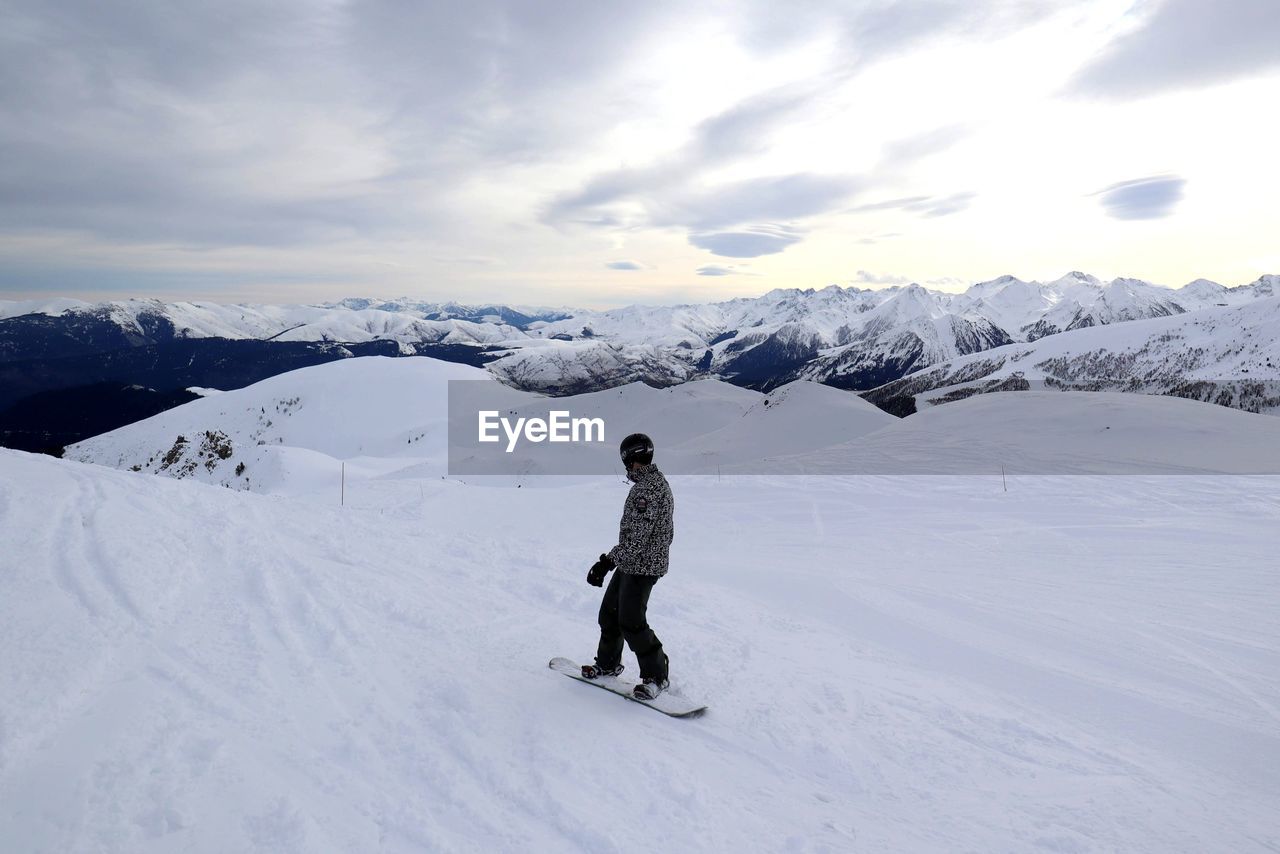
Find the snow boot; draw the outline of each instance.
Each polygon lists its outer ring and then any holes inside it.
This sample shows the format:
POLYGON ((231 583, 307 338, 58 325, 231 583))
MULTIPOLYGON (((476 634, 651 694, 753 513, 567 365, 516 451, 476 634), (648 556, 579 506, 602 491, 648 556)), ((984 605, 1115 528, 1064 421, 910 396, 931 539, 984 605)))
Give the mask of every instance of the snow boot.
POLYGON ((625 667, 621 663, 612 668, 602 668, 594 664, 588 665, 583 665, 581 669, 582 677, 589 680, 592 680, 604 677, 614 677, 622 673, 625 667))
POLYGON ((633 696, 639 700, 651 700, 655 699, 665 690, 669 687, 669 680, 644 679, 640 684, 636 685, 633 691, 633 696))

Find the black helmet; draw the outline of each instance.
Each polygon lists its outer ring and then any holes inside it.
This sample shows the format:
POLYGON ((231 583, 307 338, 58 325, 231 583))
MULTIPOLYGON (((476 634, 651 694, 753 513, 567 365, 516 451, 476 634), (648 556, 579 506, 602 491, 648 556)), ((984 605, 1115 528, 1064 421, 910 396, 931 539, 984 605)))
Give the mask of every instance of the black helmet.
POLYGON ((642 433, 635 433, 627 436, 621 443, 619 450, 623 464, 628 467, 635 461, 646 465, 652 462, 654 447, 652 440, 646 435, 642 433))

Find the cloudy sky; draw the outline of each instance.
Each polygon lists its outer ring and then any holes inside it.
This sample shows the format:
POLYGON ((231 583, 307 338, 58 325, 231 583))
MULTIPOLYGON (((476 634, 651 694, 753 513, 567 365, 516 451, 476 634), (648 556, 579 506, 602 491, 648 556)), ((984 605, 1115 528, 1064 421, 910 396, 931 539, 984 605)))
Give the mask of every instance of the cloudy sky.
POLYGON ((923 284, 949 290, 1005 273, 1044 280, 1074 269, 1179 285, 1201 276, 1236 285, 1280 269, 1280 110, 1280 3, 1275 0, 743 0, 723 3, 344 0, 102 3, 98 0, 0 0, 0 299, 63 295, 94 299, 133 296, 275 302, 372 295, 601 307, 634 302, 707 301, 792 286, 923 284))

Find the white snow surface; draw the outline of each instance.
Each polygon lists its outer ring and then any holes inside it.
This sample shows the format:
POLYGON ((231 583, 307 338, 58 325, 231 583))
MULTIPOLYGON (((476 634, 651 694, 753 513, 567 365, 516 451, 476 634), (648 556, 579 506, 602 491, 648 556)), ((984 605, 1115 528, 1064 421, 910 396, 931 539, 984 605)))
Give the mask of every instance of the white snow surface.
MULTIPOLYGON (((802 851, 1268 852, 1280 847, 1280 578, 1274 570, 1280 515, 1280 476, 1025 476, 1033 463, 1086 472, 1100 459, 1158 472, 1229 471, 1278 453, 1280 421, 1193 401, 1135 395, 1031 392, 986 395, 893 421, 852 394, 799 382, 766 396, 709 380, 661 390, 632 385, 576 399, 599 412, 663 411, 672 453, 757 454, 742 476, 672 477, 676 516, 671 572, 654 589, 648 614, 670 657, 674 689, 711 707, 698 721, 676 721, 548 671, 550 657, 591 659, 600 591, 585 584, 587 566, 613 543, 626 485, 620 478, 469 480, 442 476, 446 381, 488 376, 481 370, 424 359, 365 358, 311 367, 191 403, 71 449, 106 466, 0 450, 0 849, 18 851, 802 851), (937 461, 993 463, 990 476, 778 476, 776 470, 833 471, 852 454, 912 459, 934 446, 937 461), (171 446, 174 428, 236 445, 235 453, 180 480, 127 470, 135 456, 171 446), (229 466, 248 460, 248 483, 236 483, 229 466), (348 475, 339 507, 338 460, 348 475)), ((492 384, 518 407, 532 396, 492 384)))
POLYGON ((281 374, 244 388, 202 398, 69 447, 66 452, 69 458, 262 492, 305 492, 322 483, 339 484, 339 461, 350 461, 353 478, 368 467, 382 475, 398 467, 427 464, 436 476, 444 473, 447 444, 447 383, 452 380, 482 380, 493 386, 496 394, 518 401, 533 396, 502 387, 482 369, 420 357, 367 357, 333 362, 281 374), (216 452, 225 446, 231 450, 224 458, 216 452))
POLYGON ((69 298, 54 298, 50 299, 12 300, 0 300, 0 319, 30 314, 42 314, 55 316, 69 309, 88 309, 92 304, 77 299, 69 298))
POLYGON ((919 412, 853 439, 803 453, 776 455, 752 464, 735 464, 727 471, 799 474, 1033 474, 1037 475, 1232 474, 1280 475, 1280 420, 1198 401, 1165 396, 1099 392, 1021 391, 985 394, 919 412))
POLYGON ((481 488, 441 479, 365 479, 342 508, 0 450, 0 685, 0 837, 9 851, 988 851, 1265 852, 1280 844, 1280 643, 1274 563, 1280 484, 1272 478, 1014 478, 1004 493, 997 478, 748 477, 675 479, 677 518, 672 570, 652 595, 649 616, 670 654, 674 688, 711 706, 700 721, 674 721, 546 670, 553 655, 591 656, 599 592, 582 579, 593 556, 610 544, 626 486, 614 480, 541 490, 481 488))

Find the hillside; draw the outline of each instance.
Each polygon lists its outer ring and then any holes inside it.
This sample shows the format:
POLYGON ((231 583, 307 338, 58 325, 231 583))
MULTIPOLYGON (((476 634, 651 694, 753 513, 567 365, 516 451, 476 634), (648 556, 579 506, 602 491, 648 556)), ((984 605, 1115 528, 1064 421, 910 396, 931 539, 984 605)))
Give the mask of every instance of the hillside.
POLYGON ((772 457, 758 465, 729 467, 731 473, 930 475, 1129 475, 1280 474, 1280 419, 1264 417, 1202 402, 1171 397, 1098 392, 1022 391, 978 395, 944 406, 924 410, 855 439, 808 452, 772 457))
POLYGON ((362 458, 381 475, 398 467, 428 463, 443 474, 447 441, 447 383, 452 380, 489 380, 484 370, 430 359, 372 357, 344 360, 277 375, 246 388, 206 397, 67 448, 67 458, 260 492, 305 489, 322 482, 337 484, 339 461, 353 460, 353 478, 363 471, 362 458))
POLYGON ((8 561, 0 587, 0 827, 6 846, 19 851, 688 850, 1265 851, 1278 840, 1273 805, 1280 794, 1274 564, 1275 483, 1259 478, 1014 478, 1005 494, 997 478, 700 478, 676 481, 677 529, 672 572, 655 590, 649 613, 670 653, 675 688, 710 704, 700 721, 674 721, 547 671, 551 656, 591 654, 598 592, 582 581, 587 564, 612 540, 625 487, 612 480, 556 489, 481 489, 435 478, 367 480, 341 508, 0 451, 0 529, 8 561))
MULTIPOLYGON (((40 362, 26 371, 57 374, 62 387, 74 386, 53 363, 65 358, 202 340, 266 342, 274 346, 307 345, 390 346, 393 353, 441 355, 448 348, 472 348, 472 357, 444 355, 454 360, 478 365, 481 353, 499 354, 489 368, 508 383, 526 390, 568 395, 640 381, 659 386, 709 376, 765 391, 801 377, 855 390, 869 389, 931 364, 1014 342, 1034 340, 1066 331, 1243 304, 1275 295, 1276 275, 1230 289, 1201 279, 1175 290, 1128 277, 1105 282, 1075 271, 1050 283, 1028 282, 1009 276, 974 284, 961 294, 937 291, 914 284, 873 290, 832 285, 821 289, 776 289, 758 297, 678 306, 635 306, 599 311, 352 298, 333 303, 275 306, 129 300, 89 304, 64 300, 0 304, 0 362, 40 362)), ((94 380, 146 384, 123 363, 117 375, 95 375, 94 380)), ((215 385, 194 376, 188 385, 215 385)))
POLYGON ((427 359, 373 357, 338 361, 280 375, 246 388, 206 397, 67 448, 70 459, 261 492, 339 492, 344 462, 348 484, 378 478, 499 475, 522 483, 537 475, 620 475, 615 447, 624 435, 642 430, 654 438, 669 474, 777 473, 990 474, 1004 468, 1010 473, 1280 473, 1280 421, 1201 402, 1153 396, 1046 391, 985 395, 897 420, 851 392, 800 380, 766 394, 707 379, 658 390, 638 383, 604 391, 554 398, 506 388, 480 369, 427 359), (505 441, 484 445, 477 440, 476 412, 491 408, 509 419, 547 417, 551 408, 604 421, 604 442, 520 444, 508 453, 505 441), (450 398, 449 383, 462 380, 457 398, 450 398))
POLYGON ((1280 298, 1261 298, 1236 306, 1098 328, 1084 328, 1023 344, 1014 344, 944 362, 869 391, 863 396, 881 406, 901 413, 986 392, 1041 387, 1087 391, 1123 391, 1182 396, 1255 412, 1274 412, 1280 409, 1280 298))

